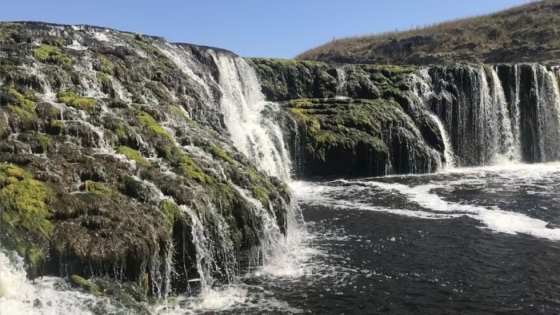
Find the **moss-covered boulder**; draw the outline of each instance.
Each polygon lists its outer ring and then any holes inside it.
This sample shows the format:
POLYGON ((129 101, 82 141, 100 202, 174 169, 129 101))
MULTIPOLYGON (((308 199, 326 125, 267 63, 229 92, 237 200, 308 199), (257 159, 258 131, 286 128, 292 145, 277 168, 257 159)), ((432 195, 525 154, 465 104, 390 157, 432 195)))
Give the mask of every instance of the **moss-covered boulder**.
POLYGON ((284 114, 271 113, 283 122, 297 175, 305 177, 322 176, 373 176, 397 173, 420 173, 436 171, 442 163, 444 147, 440 130, 427 109, 413 93, 414 85, 412 76, 418 70, 411 66, 349 65, 334 65, 320 62, 255 58, 248 60, 254 66, 262 83, 262 91, 269 101, 283 101, 284 114))
POLYGON ((394 173, 423 173, 437 170, 438 165, 441 161, 441 156, 438 151, 427 143, 413 121, 395 100, 379 100, 301 99, 288 102, 284 105, 287 113, 284 122, 287 129, 292 129, 290 142, 300 144, 291 148, 292 156, 296 158, 295 164, 299 166, 298 175, 306 177, 327 176, 351 177, 356 176, 376 176, 394 173))

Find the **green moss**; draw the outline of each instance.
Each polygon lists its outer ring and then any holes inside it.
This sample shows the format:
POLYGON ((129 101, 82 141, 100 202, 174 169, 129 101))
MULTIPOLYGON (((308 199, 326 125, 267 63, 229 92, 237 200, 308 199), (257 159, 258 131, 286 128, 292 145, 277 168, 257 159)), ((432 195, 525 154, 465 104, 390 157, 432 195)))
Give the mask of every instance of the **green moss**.
POLYGON ((160 206, 159 206, 161 210, 171 222, 174 222, 182 217, 182 213, 177 205, 173 201, 169 200, 163 200, 160 204, 160 206))
POLYGON ((147 166, 151 166, 151 164, 147 159, 142 156, 140 152, 129 147, 125 146, 121 146, 117 148, 117 152, 121 154, 123 154, 128 157, 127 158, 135 161, 140 164, 147 166))
POLYGON ((200 183, 206 184, 210 184, 214 182, 213 178, 206 174, 202 170, 188 155, 183 152, 178 148, 171 145, 168 145, 163 149, 165 158, 172 162, 172 164, 180 169, 182 174, 186 177, 194 180, 200 183))
POLYGON ((113 85, 111 80, 105 73, 101 72, 96 72, 96 76, 101 85, 101 90, 106 94, 114 96, 114 92, 113 85))
POLYGON ((87 111, 85 112, 92 113, 96 109, 97 101, 93 98, 80 97, 77 93, 71 90, 66 91, 62 91, 57 94, 58 101, 67 105, 73 107, 77 109, 87 111))
POLYGON ((22 28, 22 25, 14 23, 1 23, 0 26, 0 42, 14 43, 15 42, 14 37, 18 35, 22 28))
POLYGON ((52 135, 59 135, 63 133, 65 129, 65 127, 62 121, 54 119, 50 121, 46 129, 47 132, 52 135))
POLYGON ((208 152, 215 158, 218 158, 232 165, 235 165, 235 160, 226 152, 222 149, 218 147, 214 146, 208 146, 204 149, 208 152))
POLYGON ((55 64, 63 66, 71 66, 73 63, 73 59, 68 55, 63 53, 58 47, 49 45, 42 45, 33 49, 33 54, 36 59, 42 62, 55 64))
POLYGON ((180 117, 184 120, 188 122, 191 122, 190 118, 187 115, 179 106, 175 105, 168 105, 168 108, 171 113, 176 117, 180 117))
POLYGON ((126 124, 123 120, 113 117, 107 117, 104 122, 104 127, 109 130, 110 130, 115 133, 115 134, 118 138, 119 143, 124 144, 128 143, 128 129, 126 124))
POLYGON ((61 47, 65 44, 64 43, 63 39, 55 37, 48 37, 41 40, 42 44, 49 45, 57 47, 61 47))
POLYGON ((351 152, 355 151, 358 145, 371 148, 372 152, 380 156, 387 156, 389 148, 384 140, 384 131, 389 126, 394 125, 406 127, 414 125, 410 117, 404 113, 399 104, 392 100, 353 100, 342 102, 331 100, 312 99, 301 102, 292 101, 287 103, 289 113, 306 127, 305 132, 306 142, 305 151, 316 161, 325 161, 332 150, 351 152))
POLYGON ((123 181, 124 189, 123 193, 127 196, 137 199, 141 201, 145 201, 146 190, 145 187, 142 182, 137 180, 134 178, 130 176, 126 176, 123 181))
POLYGON ((262 175, 253 168, 251 167, 247 170, 248 174, 253 181, 260 181, 264 179, 262 175))
POLYGON ((106 73, 110 75, 113 75, 114 70, 114 66, 112 62, 106 57, 104 55, 98 54, 97 57, 100 65, 99 70, 100 71, 104 73, 106 73))
POLYGON ((20 168, 6 163, 0 163, 0 182, 3 187, 0 191, 0 204, 2 207, 1 221, 3 229, 2 239, 15 248, 20 255, 27 258, 31 271, 36 270, 40 262, 45 258, 39 244, 33 242, 47 242, 51 235, 53 229, 52 225, 48 219, 49 213, 46 203, 52 194, 50 189, 43 183, 32 178, 31 174, 20 168))
POLYGON ((165 101, 169 100, 169 94, 165 91, 163 86, 162 84, 158 82, 150 81, 145 84, 145 87, 149 89, 159 100, 165 101))
POLYGON ((307 127, 308 132, 315 134, 317 134, 321 129, 321 125, 318 119, 310 115, 307 115, 305 110, 300 108, 290 108, 289 111, 303 121, 307 127))
POLYGON ((169 68, 176 69, 176 64, 157 48, 151 44, 150 39, 142 36, 135 36, 131 38, 128 35, 124 34, 123 35, 128 37, 126 41, 132 40, 132 44, 138 48, 144 51, 149 55, 155 56, 157 61, 163 65, 169 68))
POLYGON ((45 134, 37 133, 36 134, 37 139, 40 144, 43 151, 44 152, 48 152, 52 145, 52 141, 49 137, 44 135, 45 134))
POLYGON ((262 187, 258 186, 252 186, 251 189, 251 191, 254 197, 260 201, 264 206, 268 205, 269 201, 265 192, 265 191, 262 187))
POLYGON ((70 278, 71 283, 76 286, 81 288, 86 291, 96 296, 99 296, 103 295, 99 289, 96 285, 77 275, 72 275, 70 278))
POLYGON ((143 127, 156 134, 161 135, 173 142, 173 138, 164 128, 160 126, 157 122, 151 115, 146 112, 142 111, 138 111, 136 115, 137 118, 140 123, 143 127))
POLYGON ((10 96, 14 97, 17 101, 15 105, 17 105, 23 109, 28 111, 32 111, 34 110, 36 106, 35 102, 36 98, 34 94, 31 90, 26 90, 23 94, 14 88, 9 88, 8 92, 10 96))
POLYGON ((37 116, 35 110, 36 106, 35 102, 36 98, 34 94, 31 90, 18 90, 12 87, 8 88, 8 94, 11 99, 10 100, 8 105, 9 111, 13 114, 18 118, 20 122, 27 124, 32 124, 37 123, 37 116))
POLYGON ((107 196, 112 194, 112 190, 104 185, 98 182, 94 182, 94 181, 89 180, 84 183, 84 189, 86 192, 94 194, 99 195, 107 196))
POLYGON ((37 119, 35 112, 26 111, 26 110, 20 107, 12 105, 9 105, 8 107, 10 111, 11 112, 19 118, 21 122, 28 123, 34 123, 38 120, 37 119))

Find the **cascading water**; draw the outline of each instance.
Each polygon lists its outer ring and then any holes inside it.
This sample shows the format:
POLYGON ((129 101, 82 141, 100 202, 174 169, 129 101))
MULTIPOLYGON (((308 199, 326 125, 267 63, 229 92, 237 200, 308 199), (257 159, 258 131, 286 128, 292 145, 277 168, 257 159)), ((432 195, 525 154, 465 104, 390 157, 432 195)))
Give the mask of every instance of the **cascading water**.
MULTIPOLYGON (((290 180, 291 170, 291 163, 280 127, 276 122, 265 114, 265 110, 272 111, 279 110, 276 104, 266 102, 255 71, 241 58, 219 53, 211 52, 219 72, 219 85, 223 94, 220 103, 221 110, 225 117, 227 127, 233 141, 237 148, 256 163, 260 168, 270 175, 278 177, 285 181, 290 180)), ((283 236, 275 218, 273 209, 268 209, 257 200, 250 197, 239 188, 239 192, 252 202, 258 210, 257 216, 262 220, 263 232, 261 237, 260 260, 264 266, 264 273, 280 275, 292 274, 297 265, 298 259, 291 254, 300 244, 302 236, 298 228, 303 222, 298 206, 294 203, 288 206, 287 227, 286 236, 283 236)))
POLYGON ((265 127, 276 125, 268 120, 262 113, 266 108, 265 96, 260 92, 260 84, 254 70, 242 58, 211 52, 219 71, 219 84, 223 93, 220 103, 221 111, 224 115, 227 128, 231 135, 232 141, 240 151, 253 160, 262 169, 270 175, 284 179, 288 179, 290 175, 290 162, 287 158, 282 138, 277 132, 265 127))
POLYGON ((341 98, 343 99, 347 97, 347 86, 346 71, 344 67, 337 67, 336 70, 338 83, 337 84, 336 93, 336 97, 341 98))
POLYGON ((538 117, 537 122, 539 130, 540 146, 541 157, 543 161, 552 161, 557 160, 560 156, 560 125, 558 109, 559 108, 560 96, 555 73, 540 64, 535 70, 538 77, 536 90, 538 91, 537 102, 538 117))
POLYGON ((433 92, 426 98, 426 104, 441 120, 450 137, 456 157, 457 166, 474 166, 496 164, 504 161, 517 162, 540 162, 553 161, 559 158, 560 126, 558 118, 558 103, 560 98, 556 71, 543 66, 528 64, 521 65, 499 65, 493 68, 485 66, 474 67, 468 66, 453 68, 428 68, 430 80, 423 80, 434 83, 431 87, 433 92))
POLYGON ((492 98, 492 106, 497 106, 498 113, 498 131, 495 136, 496 136, 495 140, 499 146, 499 155, 503 156, 507 160, 519 162, 520 156, 520 148, 519 143, 514 136, 513 126, 510 116, 503 88, 495 68, 492 68, 492 76, 491 80, 493 89, 492 98))
MULTIPOLYGON (((422 68, 416 74, 412 74, 411 76, 413 84, 413 91, 416 96, 420 99, 424 106, 428 105, 429 98, 433 95, 433 91, 430 83, 431 79, 427 68, 422 68)), ((436 124, 441 135, 443 141, 444 147, 444 155, 445 163, 439 168, 448 169, 453 168, 455 164, 453 150, 451 143, 449 139, 448 134, 444 126, 439 117, 432 113, 428 114, 436 124)))

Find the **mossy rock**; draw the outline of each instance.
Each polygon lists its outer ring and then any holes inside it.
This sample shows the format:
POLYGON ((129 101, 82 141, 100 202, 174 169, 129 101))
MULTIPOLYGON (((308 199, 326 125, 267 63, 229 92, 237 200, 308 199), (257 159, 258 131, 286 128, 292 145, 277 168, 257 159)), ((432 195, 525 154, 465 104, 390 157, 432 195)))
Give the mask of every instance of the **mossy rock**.
POLYGON ((136 117, 142 126, 154 134, 166 137, 168 140, 173 141, 173 137, 160 125, 158 123, 151 115, 144 111, 139 111, 136 113, 136 117))
POLYGON ((93 98, 83 97, 79 95, 75 92, 71 90, 68 90, 57 93, 58 101, 67 105, 86 112, 91 113, 96 110, 97 100, 93 98))
POLYGON ((226 152, 221 148, 214 146, 208 146, 204 149, 208 152, 215 158, 221 159, 222 160, 232 165, 236 164, 235 160, 226 152))
POLYGON ((70 280, 71 284, 82 289, 87 292, 92 294, 95 296, 102 296, 103 294, 95 284, 77 275, 71 275, 70 280))
POLYGON ((112 61, 105 56, 101 54, 97 54, 97 63, 94 63, 94 70, 99 71, 109 75, 113 75, 115 66, 112 61))
POLYGON ((45 126, 45 132, 51 135, 59 135, 64 133, 65 127, 64 123, 63 122, 59 120, 53 119, 54 120, 50 120, 49 124, 45 126))
POLYGON ((163 148, 163 154, 165 158, 171 162, 173 166, 177 167, 180 171, 181 174, 187 178, 192 179, 200 183, 205 184, 210 184, 214 182, 213 178, 204 172, 196 162, 180 149, 171 145, 169 145, 163 148))
POLYGON ((124 187, 122 191, 124 195, 134 198, 142 202, 146 202, 148 201, 147 197, 147 193, 149 193, 146 188, 142 182, 137 180, 130 176, 125 176, 123 183, 124 187))
POLYGON ((98 72, 97 71, 96 76, 101 86, 101 91, 107 94, 112 98, 115 98, 116 96, 115 90, 114 90, 112 82, 108 75, 102 72, 98 72))
MULTIPOLYGON (((437 163, 428 147, 433 144, 425 144, 425 139, 413 120, 395 100, 369 100, 305 99, 288 101, 285 105, 286 112, 297 121, 298 130, 292 131, 291 136, 299 134, 300 151, 302 159, 294 164, 305 165, 298 176, 372 176, 385 175, 391 165, 395 173, 408 173, 413 171, 407 154, 408 150, 415 150, 418 168, 422 173, 434 168, 437 163)), ((296 156, 294 151, 291 156, 296 156)))
POLYGON ((161 210, 172 223, 182 218, 184 216, 183 215, 176 203, 175 203, 171 200, 163 200, 160 204, 160 206, 159 206, 161 210))
POLYGON ((40 154, 45 154, 50 150, 53 145, 53 140, 48 136, 44 134, 38 132, 32 131, 27 132, 18 134, 17 140, 27 144, 31 147, 33 153, 40 154))
POLYGON ((43 183, 34 179, 31 174, 16 166, 5 163, 0 163, 0 205, 2 209, 1 221, 3 230, 2 242, 10 248, 14 248, 27 262, 29 266, 28 271, 32 277, 36 275, 45 257, 43 251, 50 238, 53 228, 49 220, 50 214, 46 203, 52 195, 50 188, 43 183))
POLYGON ((41 62, 55 64, 62 66, 68 67, 72 65, 74 61, 73 61, 72 57, 62 52, 60 48, 55 46, 47 45, 42 45, 32 50, 34 57, 41 62))
POLYGON ((142 165, 149 166, 151 166, 151 163, 145 158, 144 158, 140 152, 129 147, 125 146, 120 146, 117 148, 117 152, 121 154, 124 154, 128 159, 133 160, 142 165))
POLYGON ((268 206, 269 203, 267 195, 262 187, 258 186, 252 186, 251 189, 251 191, 254 197, 262 203, 264 207, 268 206))
POLYGON ((108 196, 112 195, 113 191, 112 190, 101 183, 89 180, 86 180, 82 188, 85 192, 102 196, 108 196))

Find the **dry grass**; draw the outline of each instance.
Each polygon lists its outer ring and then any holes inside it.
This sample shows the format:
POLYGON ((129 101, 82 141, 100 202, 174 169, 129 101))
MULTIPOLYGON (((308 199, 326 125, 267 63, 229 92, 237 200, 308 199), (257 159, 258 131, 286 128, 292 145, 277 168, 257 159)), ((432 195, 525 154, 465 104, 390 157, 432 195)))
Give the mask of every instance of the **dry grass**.
POLYGON ((425 64, 463 61, 482 62, 507 62, 531 60, 535 61, 560 59, 560 0, 545 0, 534 2, 492 14, 450 21, 403 31, 397 31, 339 39, 300 54, 296 59, 317 60, 333 62, 396 64, 425 64))

